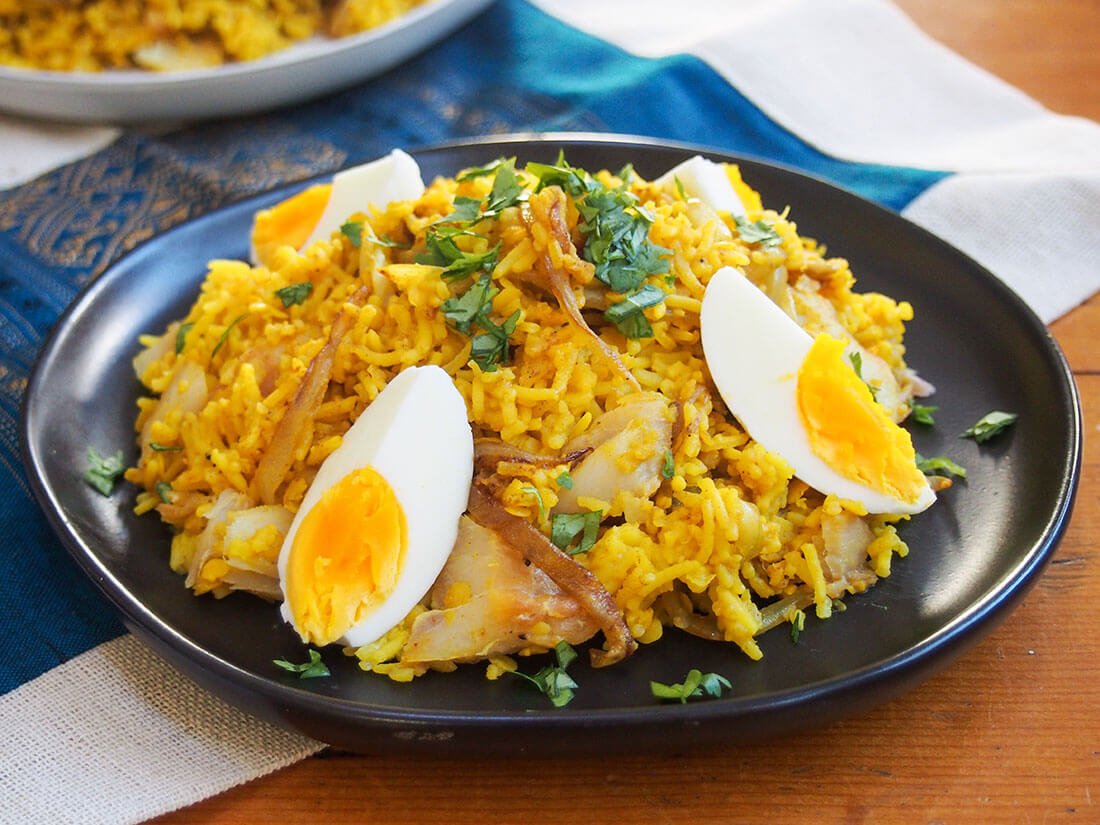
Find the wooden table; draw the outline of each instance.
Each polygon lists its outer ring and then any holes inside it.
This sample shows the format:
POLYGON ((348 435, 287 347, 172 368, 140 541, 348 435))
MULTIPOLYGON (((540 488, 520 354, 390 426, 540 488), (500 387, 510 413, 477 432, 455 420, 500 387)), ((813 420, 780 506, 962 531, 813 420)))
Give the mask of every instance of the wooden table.
MULTIPOLYGON (((160 825, 284 823, 431 823, 538 822, 967 823, 1100 823, 1100 540, 1100 345, 1099 295, 1051 326, 1076 375, 1084 409, 1085 452, 1082 482, 1068 532, 1040 583, 1004 624, 957 663, 912 692, 865 715, 812 732, 755 747, 735 747, 658 762, 647 756, 550 760, 442 760, 326 753, 187 809, 157 819, 160 825)), ((1100 119, 1100 4, 1095 0, 897 0, 929 34, 1059 112, 1100 119)))

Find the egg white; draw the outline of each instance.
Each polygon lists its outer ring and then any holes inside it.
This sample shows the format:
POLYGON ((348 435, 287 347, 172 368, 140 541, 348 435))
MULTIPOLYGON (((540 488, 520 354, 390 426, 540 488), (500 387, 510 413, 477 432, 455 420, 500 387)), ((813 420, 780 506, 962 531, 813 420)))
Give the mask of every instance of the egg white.
POLYGON ((385 208, 390 202, 415 199, 423 193, 424 187, 418 164, 411 156, 399 149, 395 149, 387 155, 365 164, 341 171, 334 176, 332 190, 324 211, 302 248, 307 248, 318 239, 327 239, 347 221, 349 217, 357 212, 366 212, 373 206, 385 208))
POLYGON ((387 385, 347 431, 340 446, 322 463, 284 539, 278 562, 278 571, 284 599, 281 610, 284 620, 295 625, 287 598, 286 574, 289 556, 301 522, 328 489, 355 470, 371 465, 390 485, 405 516, 407 528, 407 548, 397 584, 385 601, 346 633, 340 642, 356 646, 371 643, 399 623, 429 590, 447 560, 456 540, 459 518, 466 509, 473 469, 473 441, 464 401, 447 372, 436 366, 407 367, 387 385))
MULTIPOLYGON (((387 155, 367 163, 338 172, 334 176, 326 205, 307 238, 298 251, 303 251, 320 238, 327 240, 356 212, 367 212, 373 205, 383 208, 393 201, 416 199, 424 192, 424 186, 418 164, 411 156, 399 149, 395 149, 387 155)), ((259 265, 259 257, 254 241, 249 249, 249 259, 253 265, 259 265)))
POLYGON ((704 158, 700 155, 696 155, 669 170, 655 182, 660 186, 676 185, 676 181, 689 198, 697 198, 717 212, 727 212, 734 216, 743 217, 747 215, 745 206, 731 183, 722 165, 704 158))
POLYGON ((791 467, 795 476, 820 492, 863 503, 869 513, 911 514, 923 511, 935 501, 935 495, 927 483, 916 501, 910 503, 882 493, 837 472, 814 452, 798 411, 796 396, 797 373, 814 340, 743 274, 727 266, 713 275, 704 294, 701 312, 701 338, 708 369, 726 405, 757 443, 782 457, 791 467))

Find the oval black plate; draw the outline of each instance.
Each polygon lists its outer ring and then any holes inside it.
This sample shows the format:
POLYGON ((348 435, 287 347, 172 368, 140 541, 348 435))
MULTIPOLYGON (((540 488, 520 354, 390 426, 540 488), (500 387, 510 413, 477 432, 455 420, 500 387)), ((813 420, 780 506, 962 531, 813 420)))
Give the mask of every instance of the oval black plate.
MULTIPOLYGON (((241 202, 169 231, 125 257, 87 287, 61 319, 41 355, 24 398, 24 459, 34 490, 50 521, 78 563, 121 612, 128 627, 196 681, 243 709, 336 745, 357 750, 417 750, 441 753, 568 752, 648 747, 674 749, 712 742, 750 741, 825 723, 892 698, 938 670, 993 628, 1036 581, 1066 525, 1079 472, 1081 441, 1080 411, 1072 376, 1048 330, 1012 292, 962 253, 889 211, 818 180, 763 163, 707 151, 714 159, 740 162, 745 177, 775 209, 789 205, 802 233, 827 241, 830 253, 849 258, 862 291, 876 290, 912 302, 917 312, 907 336, 909 362, 937 386, 937 426, 913 429, 917 449, 925 455, 950 455, 969 469, 969 479, 944 493, 935 507, 901 528, 912 553, 869 593, 848 599, 848 611, 824 623, 810 618, 796 646, 783 628, 763 637, 764 661, 752 663, 731 645, 705 642, 673 631, 620 666, 598 671, 579 661, 570 669, 581 685, 572 704, 557 711, 516 677, 489 682, 478 665, 401 684, 361 672, 336 650, 324 653, 333 677, 300 681, 272 666, 276 657, 305 660, 301 646, 271 606, 255 598, 195 599, 167 566, 169 535, 156 518, 131 515, 133 489, 124 485, 110 498, 101 497, 73 475, 90 443, 104 450, 134 443, 132 425, 139 388, 130 367, 138 333, 159 332, 193 302, 210 257, 244 258, 251 215, 302 185, 241 202), (734 686, 724 699, 659 706, 650 695, 649 681, 680 682, 690 668, 722 673, 734 686), (1020 413, 1017 426, 981 448, 957 434, 993 408, 1020 413)), ((640 174, 652 178, 696 152, 695 148, 634 138, 546 135, 475 141, 415 152, 427 179, 503 156, 553 163, 562 147, 570 163, 592 170, 633 163, 640 174)))

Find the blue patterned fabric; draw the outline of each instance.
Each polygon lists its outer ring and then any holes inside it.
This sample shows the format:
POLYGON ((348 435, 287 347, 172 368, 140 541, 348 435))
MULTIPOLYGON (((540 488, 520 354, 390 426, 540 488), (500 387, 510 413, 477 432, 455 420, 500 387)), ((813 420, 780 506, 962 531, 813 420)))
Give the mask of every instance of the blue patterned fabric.
POLYGON ((68 556, 35 505, 20 462, 18 439, 21 398, 35 358, 49 328, 81 287, 123 253, 155 234, 242 196, 381 155, 395 147, 415 148, 464 137, 519 131, 583 130, 654 136, 706 146, 775 161, 813 173, 899 211, 945 173, 842 162, 822 154, 769 119, 698 58, 640 59, 565 25, 520 0, 501 1, 451 37, 394 71, 314 103, 265 115, 199 125, 156 136, 130 132, 101 152, 0 195, 0 540, 6 551, 0 583, 0 635, 7 652, 0 660, 0 695, 123 631, 119 620, 68 556))

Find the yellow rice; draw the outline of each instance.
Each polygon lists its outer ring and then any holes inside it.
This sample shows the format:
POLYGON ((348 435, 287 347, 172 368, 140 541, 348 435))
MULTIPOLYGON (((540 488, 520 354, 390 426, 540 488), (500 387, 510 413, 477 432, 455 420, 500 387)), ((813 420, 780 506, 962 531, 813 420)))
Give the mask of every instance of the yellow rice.
MULTIPOLYGON (((615 519, 589 551, 574 557, 594 573, 613 596, 636 640, 657 641, 682 609, 711 612, 724 638, 758 659, 763 605, 794 594, 806 594, 783 618, 810 604, 823 619, 834 609, 821 568, 821 518, 847 509, 864 516, 858 504, 823 496, 796 479, 787 463, 749 438, 714 393, 700 408, 696 390, 709 379, 700 344, 699 307, 707 281, 722 266, 774 268, 784 262, 790 282, 809 272, 859 342, 898 370, 904 367, 901 337, 912 308, 879 294, 853 292, 854 278, 845 260, 825 258, 815 241, 800 236, 791 218, 763 207, 732 166, 728 171, 755 220, 763 218, 783 237, 781 247, 763 250, 719 233, 714 219, 700 227, 689 222, 687 205, 634 176, 629 187, 656 215, 649 239, 671 250, 672 291, 664 303, 646 311, 654 337, 628 340, 609 327, 601 335, 616 348, 643 390, 657 391, 682 408, 691 435, 675 442, 674 473, 650 500, 621 493, 613 502, 581 501, 615 519)), ((280 496, 295 511, 320 463, 339 445, 341 435, 395 374, 409 365, 437 364, 451 374, 468 407, 475 435, 493 435, 526 450, 556 452, 625 394, 627 384, 570 324, 555 302, 520 286, 542 249, 561 254, 546 232, 529 231, 515 208, 478 228, 486 237, 471 239, 471 251, 502 243, 493 282, 501 289, 492 306, 501 319, 520 309, 509 364, 487 373, 469 359, 470 339, 447 326, 439 307, 453 292, 436 267, 412 265, 391 268, 392 296, 372 295, 354 314, 354 324, 337 351, 331 383, 307 447, 298 456, 280 496)), ((361 284, 367 255, 338 233, 300 253, 283 246, 268 269, 230 260, 214 261, 185 323, 191 324, 181 354, 164 345, 180 330, 174 323, 163 336, 142 339, 156 358, 143 365, 141 379, 152 395, 141 401, 137 429, 143 427, 182 359, 203 367, 211 393, 200 412, 162 418, 151 438, 185 449, 153 453, 125 477, 140 486, 139 512, 158 506, 156 484, 169 481, 174 494, 191 494, 202 502, 191 514, 173 520, 172 566, 185 571, 212 502, 224 490, 245 492, 279 420, 345 301, 361 284), (262 392, 251 357, 257 348, 278 348, 279 381, 262 392), (314 286, 305 302, 285 309, 274 290, 305 281, 314 286)), ((417 201, 399 202, 366 219, 375 236, 422 243, 425 227, 452 211, 455 195, 484 198, 492 179, 436 179, 417 201)), ((502 497, 509 511, 548 531, 546 511, 557 502, 556 470, 515 463, 497 468, 509 480, 502 497)), ((412 617, 378 642, 358 651, 364 666, 404 680, 420 672, 396 663, 412 617)), ((879 576, 889 575, 892 557, 908 552, 888 517, 873 517, 869 565, 879 576)), ((280 545, 277 533, 225 551, 275 559, 280 545)), ((224 565, 207 564, 196 591, 225 595, 224 565)), ((393 261, 411 262, 415 250, 387 250, 393 261)), ((651 445, 639 444, 624 461, 643 461, 651 445)), ((490 677, 513 665, 504 656, 490 664, 490 677)))

